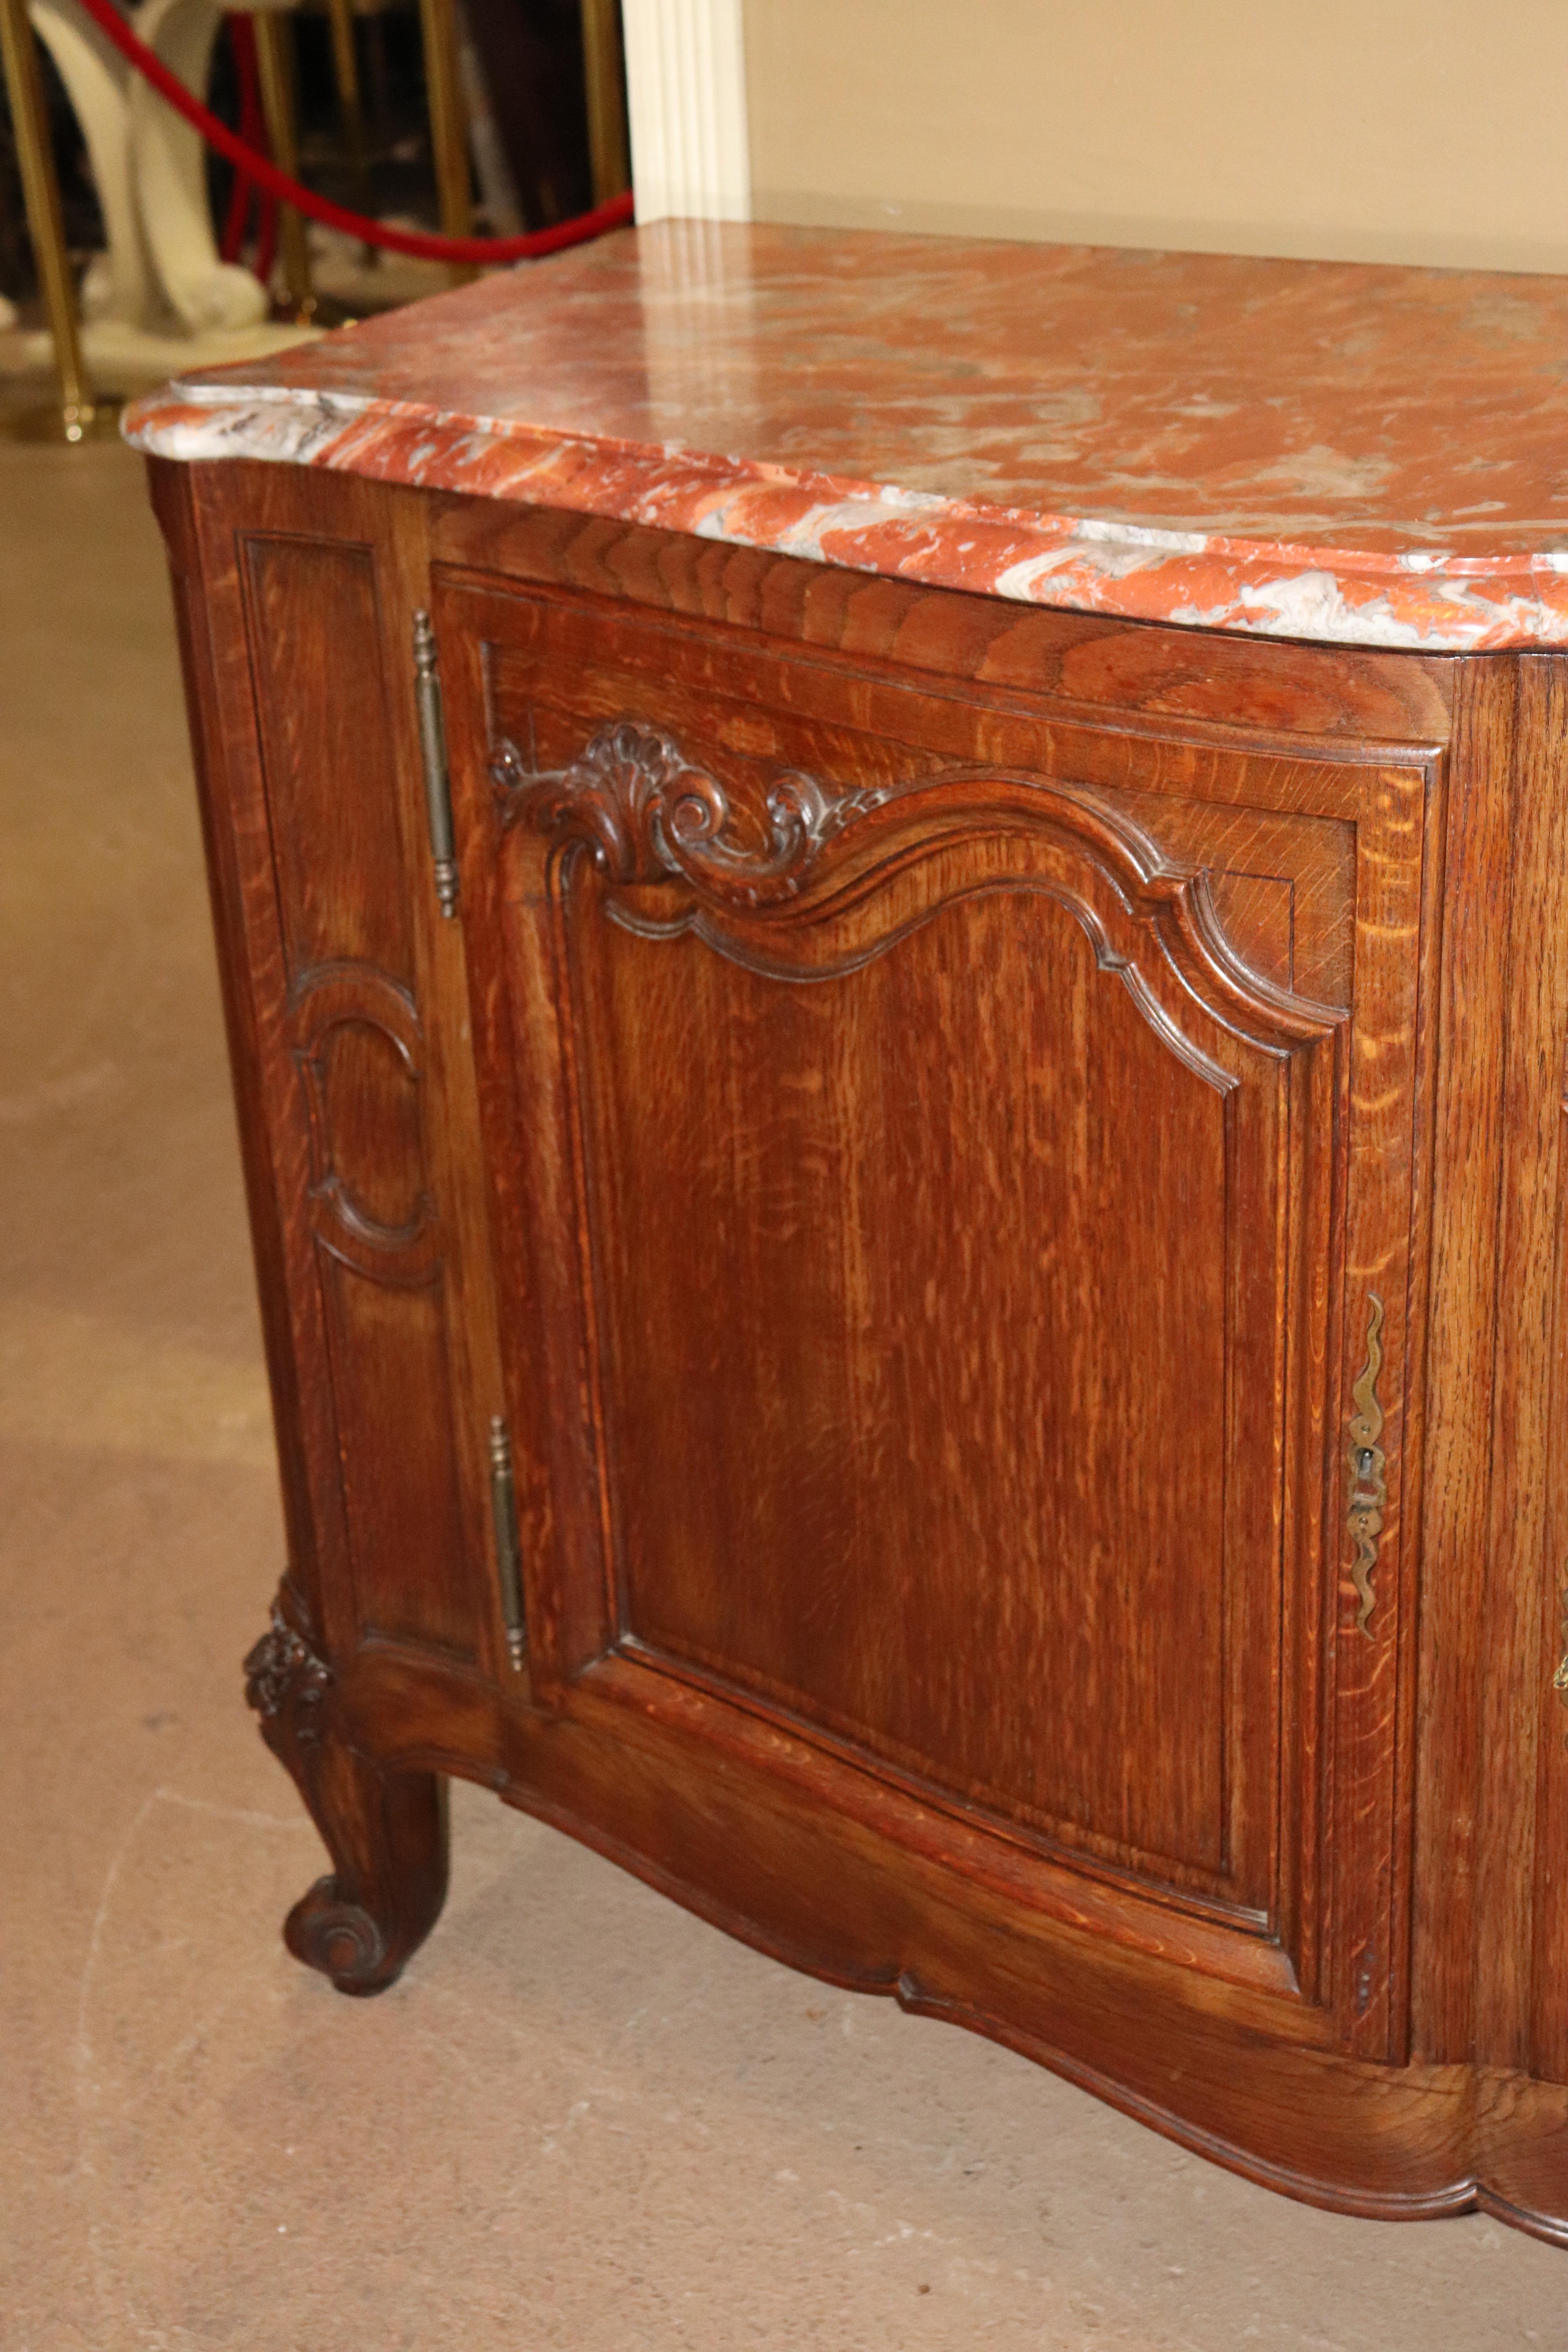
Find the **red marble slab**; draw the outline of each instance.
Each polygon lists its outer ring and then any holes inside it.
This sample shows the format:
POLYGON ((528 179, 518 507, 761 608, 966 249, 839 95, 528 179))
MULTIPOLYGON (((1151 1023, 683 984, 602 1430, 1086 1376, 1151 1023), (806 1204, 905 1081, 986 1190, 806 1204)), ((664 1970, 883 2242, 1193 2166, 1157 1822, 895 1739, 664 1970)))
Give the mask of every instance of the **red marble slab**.
POLYGON ((321 466, 400 482, 591 512, 1026 602, 1274 635, 1447 651, 1568 643, 1568 279, 716 224, 662 223, 483 280, 263 361, 197 373, 135 404, 124 428, 136 446, 183 460, 241 457, 321 466))

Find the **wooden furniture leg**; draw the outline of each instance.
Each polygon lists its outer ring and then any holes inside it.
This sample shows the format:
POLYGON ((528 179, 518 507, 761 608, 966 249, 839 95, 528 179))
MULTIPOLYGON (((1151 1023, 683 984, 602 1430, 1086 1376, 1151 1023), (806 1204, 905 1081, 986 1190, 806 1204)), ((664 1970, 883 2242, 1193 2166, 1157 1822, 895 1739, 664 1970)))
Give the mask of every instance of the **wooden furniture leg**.
POLYGON ((335 1866, 294 1906, 285 1924, 284 1941, 296 1958, 327 1975, 341 1992, 365 1997, 394 1983, 438 1916, 447 1886, 448 1845, 444 1782, 431 1771, 385 1771, 343 1739, 334 1723, 332 1673, 293 1622, 288 1592, 274 1607, 271 1627, 246 1657, 247 1698, 259 1716, 262 1737, 296 1781, 335 1866))

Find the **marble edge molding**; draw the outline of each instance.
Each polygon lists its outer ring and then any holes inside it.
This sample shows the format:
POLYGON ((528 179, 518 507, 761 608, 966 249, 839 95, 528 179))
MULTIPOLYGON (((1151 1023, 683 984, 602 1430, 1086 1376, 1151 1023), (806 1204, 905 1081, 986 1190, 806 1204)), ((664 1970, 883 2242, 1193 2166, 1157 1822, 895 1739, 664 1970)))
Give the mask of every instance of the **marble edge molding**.
POLYGON ((1388 649, 1453 653, 1568 645, 1568 552, 1481 556, 1321 548, 1015 509, 668 445, 634 442, 354 394, 283 387, 175 383, 131 404, 121 422, 125 439, 143 453, 184 463, 239 459, 311 466, 405 485, 574 510, 855 570, 1052 608, 1237 633, 1388 649))

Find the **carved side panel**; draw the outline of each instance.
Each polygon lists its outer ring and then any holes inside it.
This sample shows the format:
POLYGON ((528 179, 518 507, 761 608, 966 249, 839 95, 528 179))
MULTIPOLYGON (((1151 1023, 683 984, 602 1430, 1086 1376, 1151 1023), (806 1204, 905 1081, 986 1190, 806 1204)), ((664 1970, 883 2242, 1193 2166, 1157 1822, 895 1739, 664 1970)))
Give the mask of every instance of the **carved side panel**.
POLYGON ((285 968, 274 1020, 289 1076, 275 1105, 286 1214, 310 1255, 321 1318, 315 1413, 331 1434, 334 1515, 341 1529, 358 1631, 422 1642, 469 1659, 488 1614, 477 1581, 454 1409, 448 1235, 433 1177, 430 1056, 416 994, 421 965, 416 911, 425 884, 388 704, 375 552, 369 547, 257 534, 241 542, 274 885, 285 968))

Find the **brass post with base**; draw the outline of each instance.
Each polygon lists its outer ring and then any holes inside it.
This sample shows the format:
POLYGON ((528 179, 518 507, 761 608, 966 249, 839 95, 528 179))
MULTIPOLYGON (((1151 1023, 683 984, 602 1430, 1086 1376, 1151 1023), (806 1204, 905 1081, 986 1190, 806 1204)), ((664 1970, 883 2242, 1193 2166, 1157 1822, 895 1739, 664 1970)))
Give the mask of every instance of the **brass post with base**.
POLYGON ((0 0, 0 57, 16 141, 28 228, 52 344, 59 391, 58 405, 3 412, 5 436, 80 442, 95 432, 114 428, 114 410, 100 410, 93 400, 83 365, 75 308, 75 299, 36 45, 26 0, 0 0))
POLYGON ((351 166, 362 188, 368 188, 368 149, 361 93, 353 0, 325 0, 339 110, 351 166))
POLYGON ((602 205, 631 185, 625 96, 620 0, 582 0, 582 39, 587 106, 594 204, 602 205))
MULTIPOLYGON (((279 169, 293 179, 300 177, 294 112, 292 59, 283 20, 285 10, 268 6, 251 13, 263 112, 273 159, 279 169)), ((304 220, 296 207, 280 202, 278 206, 279 238, 289 301, 297 324, 308 324, 314 319, 318 307, 313 287, 304 220)))
MULTIPOLYGON (((465 238, 473 235, 473 210, 467 142, 467 123, 460 80, 454 0, 420 0, 420 16, 433 152, 443 235, 465 238)), ((453 264, 449 269, 453 285, 468 282, 478 273, 471 264, 453 264)))

